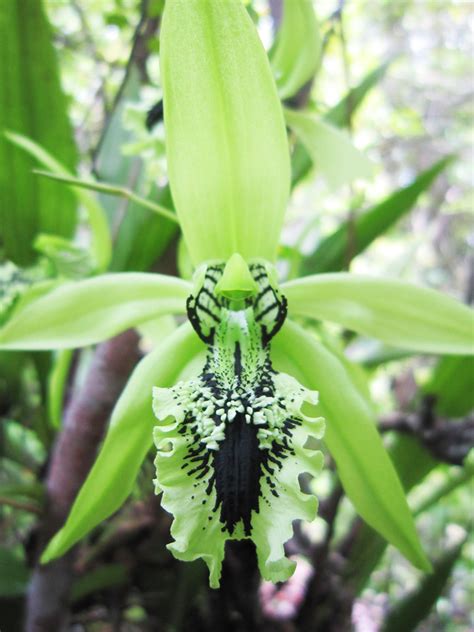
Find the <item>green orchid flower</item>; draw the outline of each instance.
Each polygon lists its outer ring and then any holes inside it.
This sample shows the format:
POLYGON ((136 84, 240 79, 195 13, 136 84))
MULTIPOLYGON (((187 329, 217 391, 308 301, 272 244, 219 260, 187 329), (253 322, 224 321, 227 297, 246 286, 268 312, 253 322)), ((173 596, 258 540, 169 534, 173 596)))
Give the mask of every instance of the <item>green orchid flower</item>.
MULTIPOLYGON (((63 528, 54 536, 43 555, 43 564, 61 555, 120 507, 132 490, 140 465, 155 442, 156 488, 164 508, 173 515, 171 552, 180 560, 204 559, 209 568, 211 586, 218 587, 226 540, 249 538, 255 543, 261 576, 272 581, 283 581, 293 573, 294 563, 285 557, 284 544, 291 536, 294 519, 313 520, 317 509, 317 498, 300 490, 299 474, 318 475, 323 461, 319 448, 326 424, 324 442, 335 461, 344 489, 361 516, 420 569, 429 569, 399 480, 379 435, 371 406, 352 378, 347 361, 294 318, 328 320, 396 346, 424 353, 465 354, 472 351, 473 316, 468 308, 441 294, 394 280, 358 276, 346 273, 316 275, 279 284, 274 266, 290 186, 290 158, 284 116, 269 61, 241 0, 167 0, 161 31, 161 64, 169 177, 178 219, 195 271, 193 283, 162 275, 139 273, 102 274, 87 280, 65 283, 19 307, 0 331, 0 349, 65 349, 94 344, 124 330, 167 314, 187 314, 188 319, 143 359, 133 373, 114 410, 104 444, 63 528)), ((279 84, 297 87, 308 78, 302 65, 292 83, 280 73, 279 84)), ((288 65, 274 62, 283 74, 288 65)))

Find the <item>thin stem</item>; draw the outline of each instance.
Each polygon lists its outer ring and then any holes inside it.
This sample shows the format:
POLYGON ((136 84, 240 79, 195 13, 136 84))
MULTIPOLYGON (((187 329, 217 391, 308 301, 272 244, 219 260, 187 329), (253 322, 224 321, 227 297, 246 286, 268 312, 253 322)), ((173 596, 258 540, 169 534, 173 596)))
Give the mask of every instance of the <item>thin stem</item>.
POLYGON ((125 198, 162 216, 177 224, 179 223, 177 216, 169 209, 161 205, 157 204, 139 196, 129 189, 123 186, 100 182, 91 181, 60 175, 37 169, 33 169, 34 174, 45 177, 74 186, 103 193, 103 194, 116 196, 125 198))
POLYGON ((10 507, 32 513, 40 515, 42 511, 41 512, 41 508, 34 504, 26 502, 16 500, 8 497, 0 496, 0 505, 10 506, 10 507))

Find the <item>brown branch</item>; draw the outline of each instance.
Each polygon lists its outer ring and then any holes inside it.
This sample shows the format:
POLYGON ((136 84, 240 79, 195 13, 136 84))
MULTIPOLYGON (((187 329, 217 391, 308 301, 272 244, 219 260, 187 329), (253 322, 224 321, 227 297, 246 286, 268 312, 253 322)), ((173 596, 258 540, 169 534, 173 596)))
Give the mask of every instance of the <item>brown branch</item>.
MULTIPOLYGON (((108 418, 134 366, 139 359, 137 334, 133 330, 129 330, 98 346, 83 385, 72 398, 64 418, 64 425, 54 447, 46 482, 47 498, 46 509, 39 536, 39 552, 64 522, 72 504, 95 459, 98 446, 103 436, 108 418)), ((75 554, 72 550, 65 556, 46 565, 37 565, 33 573, 27 600, 26 632, 46 632, 63 630, 67 619, 67 604, 73 577, 72 568, 75 554)))
POLYGON ((462 421, 447 420, 436 418, 430 419, 428 424, 421 414, 411 413, 395 412, 383 417, 380 421, 379 427, 381 432, 393 431, 417 437, 426 449, 438 460, 454 465, 462 465, 469 451, 474 445, 474 417, 468 417, 462 421))

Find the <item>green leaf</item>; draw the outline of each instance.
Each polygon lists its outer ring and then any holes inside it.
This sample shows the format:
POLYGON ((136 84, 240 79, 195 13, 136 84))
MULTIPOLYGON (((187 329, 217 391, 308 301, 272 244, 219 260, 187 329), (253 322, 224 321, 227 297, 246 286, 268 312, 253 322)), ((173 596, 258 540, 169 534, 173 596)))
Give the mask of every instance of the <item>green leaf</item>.
POLYGON ((122 585, 128 582, 129 573, 126 567, 122 564, 114 563, 110 563, 98 567, 80 577, 74 582, 71 593, 71 601, 74 603, 93 593, 106 589, 122 585))
POLYGON ((64 277, 70 279, 80 279, 91 275, 94 270, 94 263, 91 259, 89 251, 76 245, 70 240, 54 235, 40 233, 36 238, 34 244, 35 249, 49 259, 55 277, 64 277))
POLYGON ((368 94, 384 77, 388 68, 394 59, 390 59, 368 73, 357 86, 349 90, 347 94, 334 106, 326 113, 324 119, 329 123, 338 127, 348 127, 353 115, 368 94))
POLYGON ((291 128, 301 141, 310 155, 312 160, 332 189, 336 189, 358 178, 371 178, 373 170, 373 165, 365 155, 354 147, 347 133, 340 130, 314 115, 308 112, 292 110, 285 108, 284 113, 287 124, 291 128))
MULTIPOLYGON (((65 553, 69 548, 120 507, 131 492, 141 464, 152 444, 152 435, 155 422, 152 410, 152 390, 154 386, 170 387, 177 381, 186 364, 202 350, 202 343, 196 335, 189 324, 185 324, 170 336, 167 341, 158 347, 141 361, 134 371, 113 411, 108 432, 97 459, 74 503, 65 525, 52 539, 42 557, 41 562, 45 563, 65 553)), ((154 487, 150 479, 150 490, 154 487)))
MULTIPOLYGON (((114 245, 110 269, 114 271, 132 270, 145 272, 162 253, 177 230, 175 221, 167 220, 151 211, 129 200, 120 202, 110 196, 100 195, 99 200, 105 209, 114 232, 114 245), (117 227, 118 207, 122 218, 117 227)), ((126 76, 118 94, 117 100, 103 132, 94 162, 94 172, 99 180, 134 188, 136 192, 142 193, 142 184, 146 179, 145 161, 138 155, 125 155, 121 147, 133 140, 133 135, 123 124, 124 114, 128 104, 139 101, 140 95, 140 72, 132 58, 126 76)), ((149 200, 169 209, 174 209, 168 185, 160 189, 154 186, 146 196, 149 200)))
MULTIPOLYGON (((387 542, 367 524, 363 524, 356 534, 345 569, 344 574, 347 580, 355 594, 360 594, 365 587, 372 573, 376 568, 386 549, 387 542)), ((397 435, 389 449, 391 459, 406 493, 419 483, 437 466, 437 462, 416 438, 406 435, 397 435)), ((414 511, 414 516, 419 512, 414 511)))
POLYGON ((395 605, 389 613, 381 629, 382 632, 413 632, 429 613, 442 593, 450 577, 455 564, 460 556, 467 537, 464 537, 462 541, 448 549, 434 564, 433 573, 424 577, 416 589, 395 605))
POLYGON ((303 329, 290 321, 286 323, 273 342, 273 358, 277 369, 284 370, 298 379, 307 387, 318 390, 320 394, 319 410, 326 420, 325 442, 337 465, 337 470, 346 493, 363 519, 395 546, 417 567, 427 570, 431 567, 422 550, 410 512, 399 480, 377 430, 371 409, 353 384, 344 367, 331 352, 303 329))
POLYGON ((412 210, 421 194, 429 189, 435 179, 452 161, 453 157, 449 156, 439 161, 422 173, 409 185, 400 189, 352 220, 344 222, 336 231, 324 239, 318 246, 314 252, 303 260, 300 270, 301 275, 342 270, 347 267, 351 260, 366 249, 374 240, 392 227, 399 219, 412 210))
POLYGON ((29 572, 25 562, 17 555, 12 551, 3 547, 0 550, 0 597, 10 597, 25 594, 29 579, 29 572))
POLYGON ((63 349, 57 353, 52 370, 51 370, 48 381, 48 395, 47 399, 48 407, 48 416, 52 428, 59 429, 61 425, 64 400, 65 389, 73 356, 72 350, 68 349, 63 349))
POLYGON ((61 190, 47 182, 39 182, 30 175, 32 161, 16 148, 12 149, 4 136, 5 129, 11 129, 31 137, 48 149, 56 151, 60 159, 71 169, 75 168, 77 157, 72 131, 67 114, 67 101, 61 89, 57 59, 52 42, 52 34, 40 1, 26 3, 21 0, 10 0, 0 3, 0 40, 2 44, 2 53, 0 57, 0 83, 3 87, 0 96, 0 222, 2 229, 2 239, 7 257, 21 265, 30 265, 37 256, 32 247, 34 238, 38 232, 49 232, 68 237, 72 236, 76 223, 76 205, 73 196, 66 190, 61 190))
POLYGON ((271 65, 276 78, 277 87, 281 99, 287 99, 293 96, 309 81, 314 77, 319 66, 322 45, 319 28, 311 0, 284 0, 283 9, 283 19, 270 55, 271 65))
POLYGON ((31 429, 14 420, 3 418, 0 427, 0 455, 9 458, 24 467, 35 471, 44 460, 46 455, 44 449, 35 432, 31 429))
MULTIPOLYGON (((107 267, 110 261, 111 253, 111 240, 106 218, 102 207, 92 195, 86 191, 81 189, 73 189, 74 193, 84 208, 87 214, 87 219, 91 230, 92 252, 98 271, 104 271, 107 267)), ((40 145, 29 138, 12 132, 7 132, 6 136, 10 142, 23 150, 58 177, 70 178, 74 177, 71 171, 62 164, 40 145)))
POLYGON ((427 383, 423 385, 423 392, 436 396, 436 410, 438 414, 450 417, 461 417, 468 414, 474 407, 474 391, 473 387, 474 361, 473 356, 448 356, 440 359, 427 383))
POLYGON ((81 281, 66 283, 15 311, 12 317, 0 331, 0 349, 63 349, 87 346, 109 338, 124 330, 163 314, 185 312, 185 301, 192 287, 186 282, 171 276, 143 273, 120 273, 103 275, 81 281))
POLYGON ((431 489, 429 495, 424 498, 414 505, 413 510, 416 516, 430 509, 440 501, 455 490, 469 482, 474 476, 474 464, 467 459, 467 463, 462 467, 456 467, 454 473, 447 475, 442 483, 437 485, 431 489))
MULTIPOLYGON (((328 123, 337 127, 349 127, 350 120, 355 111, 359 108, 367 95, 370 91, 383 77, 391 61, 388 61, 373 70, 355 87, 348 91, 344 98, 324 115, 323 120, 328 123)), ((297 142, 292 157, 292 187, 294 188, 308 173, 311 169, 313 164, 310 156, 301 142, 297 142)))
POLYGON ((289 153, 283 115, 268 60, 252 21, 241 2, 194 0, 171 0, 166 3, 161 33, 161 70, 163 83, 166 142, 170 184, 180 224, 194 264, 211 259, 227 259, 236 251, 245 258, 260 257, 274 261, 289 192, 289 153))
POLYGON ((344 273, 332 273, 312 276, 284 283, 282 288, 289 302, 289 308, 292 313, 312 318, 333 321, 349 329, 381 340, 390 345, 426 353, 470 354, 474 352, 473 336, 474 322, 472 311, 464 305, 439 292, 390 278, 380 278, 344 273))

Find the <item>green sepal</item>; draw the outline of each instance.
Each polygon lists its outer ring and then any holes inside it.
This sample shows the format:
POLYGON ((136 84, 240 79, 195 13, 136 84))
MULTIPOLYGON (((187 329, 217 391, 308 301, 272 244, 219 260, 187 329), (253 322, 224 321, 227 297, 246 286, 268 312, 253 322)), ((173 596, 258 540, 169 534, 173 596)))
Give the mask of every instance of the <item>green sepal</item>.
POLYGON ((431 567, 419 541, 414 523, 400 481, 378 433, 371 408, 361 395, 341 362, 322 344, 312 335, 291 321, 287 321, 273 343, 272 356, 275 368, 290 372, 309 388, 317 386, 320 393, 319 411, 326 419, 325 442, 336 463, 339 476, 347 495, 362 518, 402 552, 404 556, 420 569, 429 571, 431 567))
POLYGON ((275 259, 284 213, 289 195, 290 167, 288 144, 281 106, 267 56, 250 17, 241 1, 213 0, 167 0, 160 34, 160 59, 164 98, 164 113, 167 159, 172 195, 185 240, 194 265, 213 259, 226 260, 237 251, 247 260, 254 257, 263 257, 271 261, 275 259))
POLYGON ((109 428, 104 442, 96 461, 74 503, 66 523, 50 542, 42 555, 41 562, 46 563, 64 554, 67 550, 120 507, 131 492, 141 464, 152 444, 152 433, 154 422, 151 408, 153 384, 168 386, 177 381, 188 363, 193 361, 204 347, 192 330, 189 324, 185 324, 168 337, 166 342, 159 346, 142 360, 135 369, 113 411, 109 428))
POLYGON ((0 332, 0 349, 54 349, 75 348, 90 345, 109 338, 129 328, 163 314, 184 313, 186 298, 190 291, 190 284, 170 276, 146 273, 121 273, 102 275, 81 281, 65 283, 36 299, 23 304, 19 303, 12 316, 0 332))
POLYGON ((474 353, 473 335, 474 331, 474 317, 471 309, 440 292, 395 279, 348 273, 330 273, 305 277, 281 285, 288 300, 290 313, 317 319, 333 321, 349 329, 381 340, 387 344, 424 353, 444 353, 465 355, 474 353))

